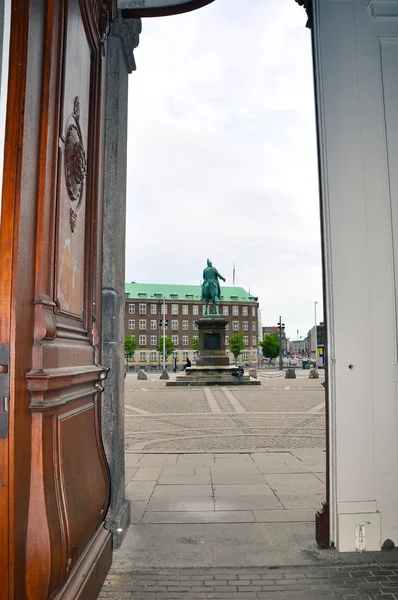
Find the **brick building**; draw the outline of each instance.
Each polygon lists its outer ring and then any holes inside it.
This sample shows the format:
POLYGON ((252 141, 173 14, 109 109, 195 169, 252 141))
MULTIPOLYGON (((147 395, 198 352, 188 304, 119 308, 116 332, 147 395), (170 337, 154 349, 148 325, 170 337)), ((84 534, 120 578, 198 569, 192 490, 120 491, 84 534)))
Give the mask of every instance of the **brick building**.
MULTIPOLYGON (((164 310, 167 323, 166 336, 172 339, 175 349, 174 354, 168 358, 167 365, 171 367, 173 356, 177 359, 177 367, 181 367, 188 356, 192 362, 197 357, 192 347, 192 338, 199 336, 196 322, 204 312, 204 304, 201 300, 201 285, 148 284, 131 282, 125 284, 125 335, 133 335, 138 342, 134 358, 129 365, 134 367, 159 368, 162 363, 162 354, 157 352, 157 345, 162 335, 161 322, 164 310)), ((229 337, 234 333, 243 333, 245 346, 240 359, 246 365, 257 365, 258 349, 258 299, 240 287, 221 286, 221 300, 218 306, 219 312, 230 321, 226 328, 226 346, 229 347, 229 337)), ((227 349, 227 355, 233 357, 227 349)))

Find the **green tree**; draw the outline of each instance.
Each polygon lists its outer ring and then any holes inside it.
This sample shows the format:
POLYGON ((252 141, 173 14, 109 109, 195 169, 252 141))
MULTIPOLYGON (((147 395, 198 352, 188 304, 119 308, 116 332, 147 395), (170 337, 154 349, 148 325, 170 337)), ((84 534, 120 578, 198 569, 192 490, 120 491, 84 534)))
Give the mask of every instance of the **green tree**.
POLYGON ((271 360, 279 355, 280 349, 280 345, 277 333, 271 333, 266 335, 265 334, 263 341, 258 344, 262 347, 262 352, 264 357, 268 358, 271 360))
POLYGON ((136 350, 137 342, 135 338, 131 335, 127 335, 124 340, 124 354, 127 361, 132 360, 132 358, 136 350))
POLYGON ((234 356, 236 362, 239 355, 240 355, 242 351, 245 346, 245 344, 243 340, 243 334, 239 333, 236 333, 229 337, 229 342, 230 350, 234 356))
POLYGON ((191 340, 191 346, 193 350, 197 352, 199 349, 199 340, 198 336, 193 336, 191 340))
MULTIPOLYGON (((168 356, 174 351, 174 343, 173 343, 171 338, 166 336, 165 339, 165 360, 167 361, 168 356)), ((163 358, 163 336, 161 336, 158 343, 157 348, 157 353, 158 351, 163 358)))

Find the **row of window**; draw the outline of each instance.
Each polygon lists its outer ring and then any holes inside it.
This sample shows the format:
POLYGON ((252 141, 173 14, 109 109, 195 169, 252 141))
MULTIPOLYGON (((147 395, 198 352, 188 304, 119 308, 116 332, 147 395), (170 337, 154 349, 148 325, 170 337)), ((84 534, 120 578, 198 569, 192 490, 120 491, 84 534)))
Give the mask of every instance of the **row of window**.
MULTIPOLYGON (((139 346, 146 346, 147 342, 147 335, 139 335, 139 346)), ((157 346, 158 341, 158 337, 155 335, 150 335, 150 346, 157 346)), ((189 346, 189 336, 184 335, 182 338, 182 345, 189 346)), ((174 345, 177 346, 179 345, 179 336, 173 335, 171 338, 174 345)), ((250 345, 249 344, 249 336, 243 336, 243 341, 246 346, 250 345)), ((252 336, 252 344, 253 346, 257 345, 257 340, 256 336, 252 336)), ((229 346, 229 336, 225 336, 225 344, 229 346)))
MULTIPOLYGON (((139 305, 139 314, 147 314, 147 306, 149 306, 149 310, 150 314, 158 314, 158 304, 152 304, 148 305, 143 303, 139 305)), ((179 304, 171 304, 171 315, 179 315, 179 304)), ((136 310, 136 305, 133 303, 129 303, 129 308, 128 310, 129 314, 135 314, 136 310)), ((232 308, 232 316, 239 316, 239 306, 234 305, 232 308)), ((182 315, 189 315, 189 305, 182 305, 182 315)), ((199 305, 192 305, 192 315, 199 315, 199 305)), ((249 306, 242 306, 242 316, 249 316, 249 306)), ((222 312, 223 316, 228 316, 230 306, 222 306, 222 312)), ((161 306, 160 314, 167 314, 167 310, 168 304, 161 306)), ((256 307, 252 306, 252 316, 256 317, 256 307)), ((204 305, 202 308, 202 312, 204 312, 204 305)))
MULTIPOLYGON (((139 319, 139 330, 147 330, 147 319, 139 319)), ((156 330, 160 327, 160 323, 156 320, 150 320, 150 330, 156 330)), ((136 323, 135 319, 129 319, 128 324, 128 329, 133 331, 136 327, 136 323)), ((171 329, 175 331, 179 329, 179 320, 171 320, 171 329)), ((189 320, 182 320, 182 330, 189 330, 189 320)), ((232 321, 232 331, 239 331, 239 321, 232 321)), ((249 331, 249 321, 242 321, 242 331, 249 331)), ((256 321, 252 321, 252 331, 256 331, 256 321)), ((192 326, 192 330, 198 330, 197 324, 193 321, 192 326)), ((229 331, 229 324, 228 322, 224 330, 229 331)), ((164 329, 168 329, 168 325, 166 325, 164 329)))
MULTIPOLYGON (((154 351, 149 351, 149 358, 150 362, 155 362, 161 359, 161 353, 154 351)), ((147 351, 139 351, 139 358, 140 362, 147 362, 147 351)), ((242 351, 242 360, 244 361, 249 359, 249 351, 242 351)), ((183 360, 187 359, 189 354, 187 351, 183 351, 183 360)), ((173 351, 173 358, 178 358, 178 353, 173 351)), ((194 352, 194 359, 197 359, 197 354, 198 353, 194 352)), ((230 353, 227 350, 226 354, 228 357, 230 353)), ((131 359, 133 362, 135 359, 135 355, 131 359)))

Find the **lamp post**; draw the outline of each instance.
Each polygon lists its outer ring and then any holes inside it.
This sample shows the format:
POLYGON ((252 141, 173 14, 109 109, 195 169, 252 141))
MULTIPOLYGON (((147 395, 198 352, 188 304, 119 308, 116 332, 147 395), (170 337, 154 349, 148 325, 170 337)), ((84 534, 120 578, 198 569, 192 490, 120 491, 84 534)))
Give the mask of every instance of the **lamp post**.
POLYGON ((315 368, 317 368, 317 355, 318 357, 317 348, 317 319, 316 310, 318 302, 316 300, 314 303, 315 327, 315 368))
POLYGON ((162 322, 163 338, 163 370, 165 370, 166 366, 165 358, 166 354, 165 347, 165 339, 166 319, 166 304, 165 295, 163 298, 163 318, 162 322))
POLYGON ((283 366, 282 347, 282 331, 283 331, 285 327, 285 323, 284 325, 281 320, 281 315, 278 323, 279 331, 280 356, 279 354, 279 369, 282 370, 283 370, 283 366))

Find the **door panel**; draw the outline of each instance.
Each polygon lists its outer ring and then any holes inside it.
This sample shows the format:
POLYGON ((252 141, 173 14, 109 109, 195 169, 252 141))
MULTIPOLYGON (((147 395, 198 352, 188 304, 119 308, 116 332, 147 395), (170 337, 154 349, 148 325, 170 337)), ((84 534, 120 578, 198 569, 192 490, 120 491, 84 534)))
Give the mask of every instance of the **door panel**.
POLYGON ((101 249, 105 66, 106 62, 106 39, 110 20, 115 14, 115 3, 98 0, 49 0, 41 2, 14 0, 14 35, 19 31, 20 63, 11 62, 10 71, 20 83, 18 97, 14 87, 9 93, 9 118, 6 157, 17 176, 9 195, 5 186, 5 217, 10 206, 8 228, 2 227, 0 243, 4 245, 14 240, 15 252, 9 255, 10 291, 9 313, 4 302, 0 307, 10 323, 10 330, 0 330, 5 339, 10 332, 10 427, 11 467, 9 485, 11 500, 7 507, 11 538, 6 539, 6 530, 0 523, 0 556, 5 549, 10 558, 9 594, 0 596, 1 600, 95 599, 111 561, 111 536, 103 526, 109 499, 109 475, 100 434, 100 401, 105 370, 101 365, 101 249))

